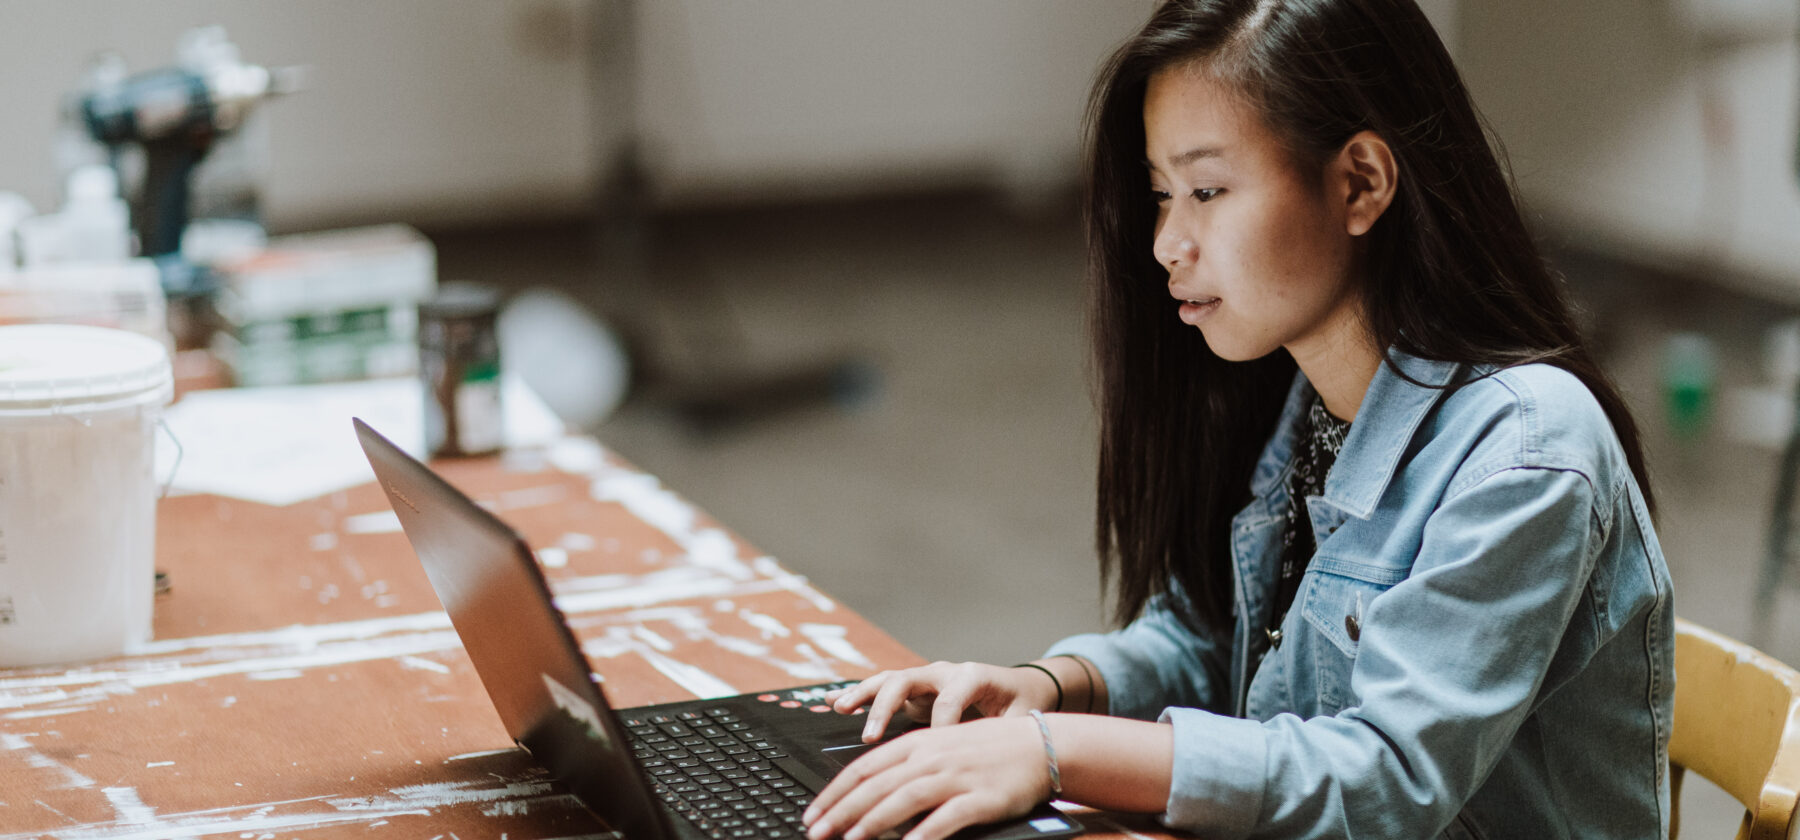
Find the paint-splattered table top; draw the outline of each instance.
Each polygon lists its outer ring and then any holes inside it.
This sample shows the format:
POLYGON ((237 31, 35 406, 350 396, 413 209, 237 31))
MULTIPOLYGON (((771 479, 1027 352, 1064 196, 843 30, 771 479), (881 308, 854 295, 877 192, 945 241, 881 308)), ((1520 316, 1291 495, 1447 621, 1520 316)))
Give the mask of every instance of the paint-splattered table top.
MULTIPOLYGON (((0 840, 42 837, 150 840, 175 837, 294 838, 572 837, 598 834, 600 824, 557 790, 511 743, 379 489, 372 484, 280 508, 204 495, 166 498, 159 507, 157 564, 170 585, 156 600, 155 641, 137 655, 73 668, 0 670, 0 840)), ((717 525, 687 502, 585 438, 542 449, 436 466, 442 474, 517 528, 535 548, 564 611, 613 702, 628 706, 856 678, 919 661, 901 645, 717 525)))

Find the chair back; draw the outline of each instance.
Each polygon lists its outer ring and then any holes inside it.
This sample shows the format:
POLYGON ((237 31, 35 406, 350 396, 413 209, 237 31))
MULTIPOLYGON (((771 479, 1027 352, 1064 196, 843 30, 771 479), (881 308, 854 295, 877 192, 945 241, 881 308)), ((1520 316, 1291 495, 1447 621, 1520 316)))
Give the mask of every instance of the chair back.
POLYGON ((1800 793, 1800 672, 1741 642, 1678 618, 1676 622, 1676 680, 1674 716, 1669 749, 1672 794, 1675 805, 1671 833, 1679 826, 1679 788, 1685 770, 1692 770, 1720 787, 1744 805, 1746 812, 1736 837, 1742 840, 1783 840, 1800 837, 1800 822, 1795 819, 1800 793))

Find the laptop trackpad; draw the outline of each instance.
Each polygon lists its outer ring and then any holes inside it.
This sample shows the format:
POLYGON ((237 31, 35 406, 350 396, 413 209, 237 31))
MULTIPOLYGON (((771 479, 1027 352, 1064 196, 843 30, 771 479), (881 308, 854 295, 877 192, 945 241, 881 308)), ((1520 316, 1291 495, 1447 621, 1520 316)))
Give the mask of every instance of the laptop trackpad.
POLYGON ((825 758, 831 762, 836 769, 841 769, 866 752, 880 745, 874 744, 858 743, 854 744, 824 748, 821 752, 825 758))

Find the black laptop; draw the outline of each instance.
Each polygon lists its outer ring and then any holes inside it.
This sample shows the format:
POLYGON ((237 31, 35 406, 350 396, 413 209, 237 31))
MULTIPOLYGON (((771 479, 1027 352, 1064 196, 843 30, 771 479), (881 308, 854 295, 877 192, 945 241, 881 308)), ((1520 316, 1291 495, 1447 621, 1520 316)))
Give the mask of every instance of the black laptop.
MULTIPOLYGON (((834 684, 616 710, 607 703, 528 546, 515 531, 358 419, 354 422, 361 445, 510 736, 611 828, 630 840, 794 840, 804 835, 799 818, 825 781, 862 749, 860 717, 811 713, 834 684)), ((1046 804, 1022 818, 968 829, 957 840, 1020 840, 1079 835, 1080 825, 1046 804)), ((918 725, 898 716, 885 738, 918 725)))

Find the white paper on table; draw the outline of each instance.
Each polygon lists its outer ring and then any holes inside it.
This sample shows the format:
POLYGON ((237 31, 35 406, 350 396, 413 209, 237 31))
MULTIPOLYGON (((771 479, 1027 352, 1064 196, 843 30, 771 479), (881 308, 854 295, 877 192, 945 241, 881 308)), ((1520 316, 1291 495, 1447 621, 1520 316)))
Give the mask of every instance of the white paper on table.
MULTIPOLYGON (((357 416, 415 457, 423 452, 423 388, 418 378, 400 378, 336 384, 192 391, 163 415, 170 435, 158 435, 157 480, 167 482, 174 471, 171 493, 208 493, 281 507, 371 481, 374 477, 350 421, 357 416)), ((504 440, 508 448, 548 444, 565 436, 564 425, 521 378, 502 374, 504 440)))

